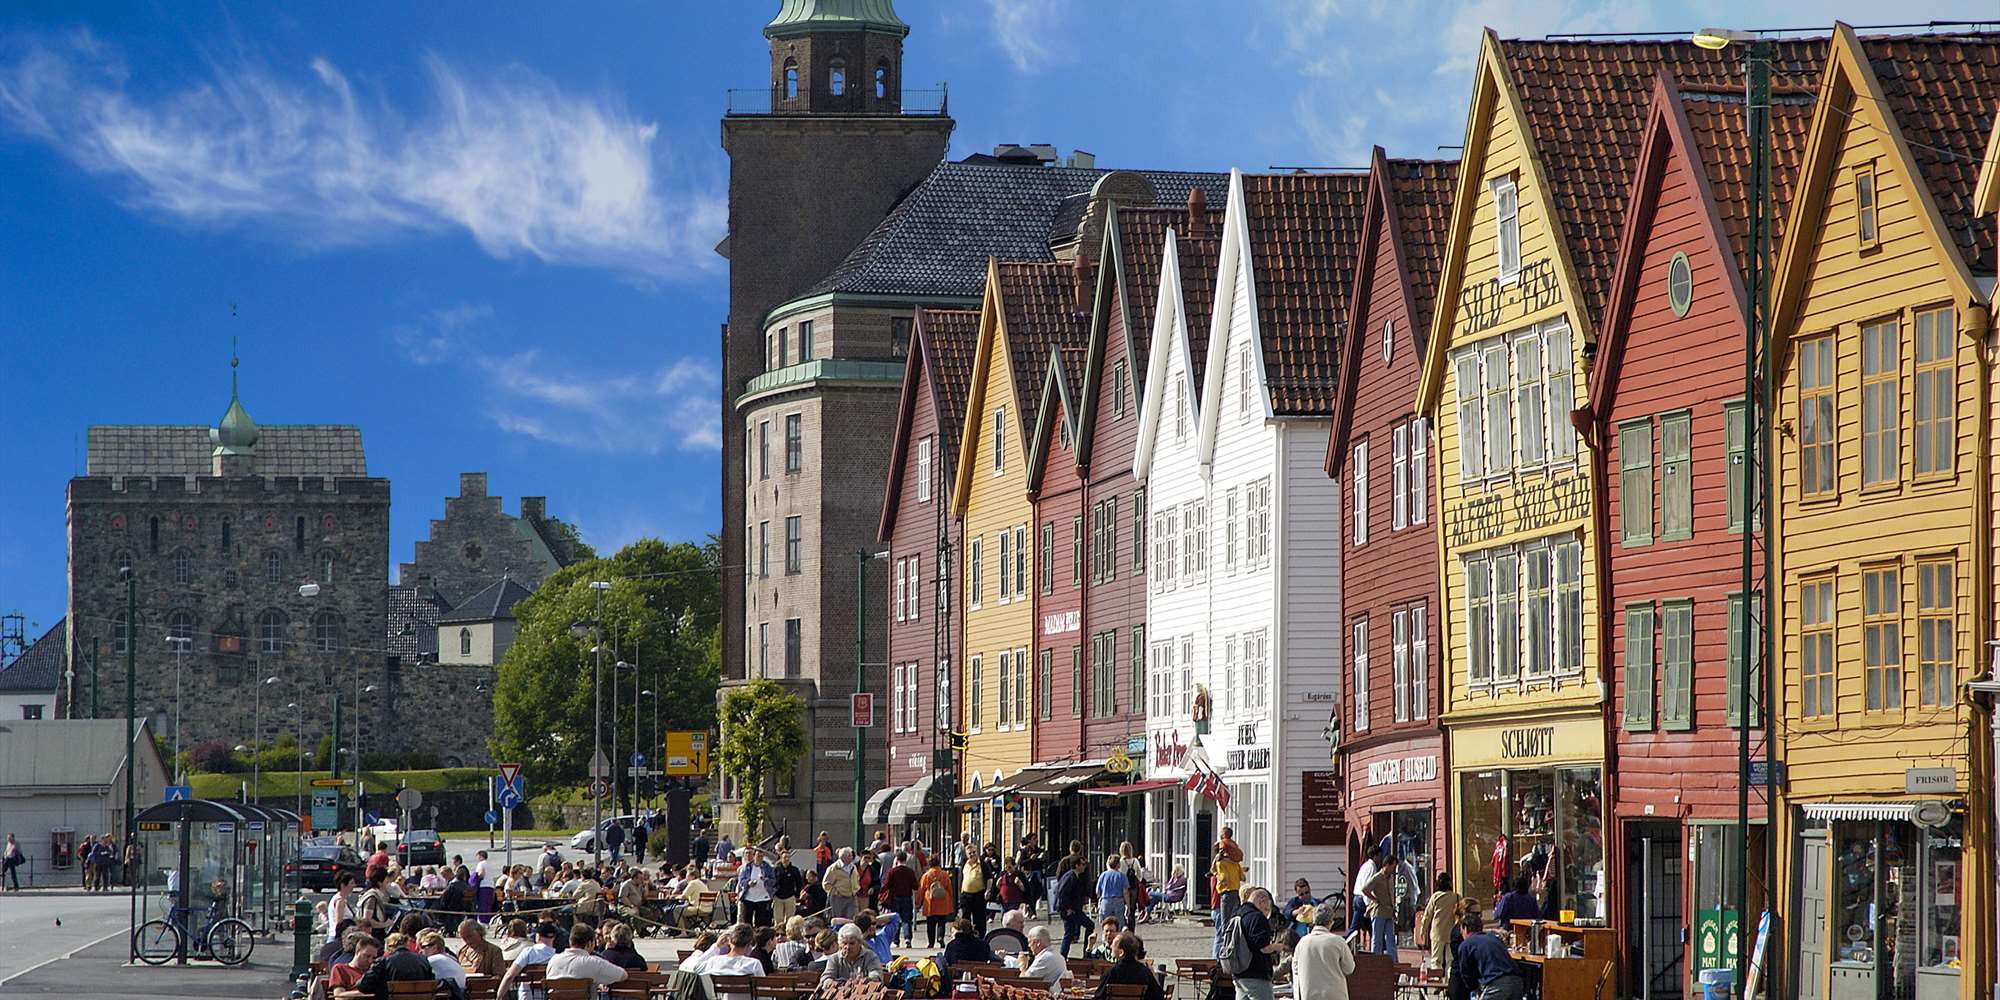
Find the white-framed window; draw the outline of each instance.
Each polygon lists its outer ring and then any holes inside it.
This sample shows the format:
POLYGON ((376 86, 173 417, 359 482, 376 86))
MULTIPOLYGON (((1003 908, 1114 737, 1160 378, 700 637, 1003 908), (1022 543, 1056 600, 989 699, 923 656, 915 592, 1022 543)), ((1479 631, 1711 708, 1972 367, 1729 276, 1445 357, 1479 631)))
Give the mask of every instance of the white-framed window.
POLYGON ((1246 545, 1245 560, 1246 568, 1253 570, 1263 567, 1269 562, 1272 544, 1271 533, 1271 478, 1267 476, 1248 484, 1246 488, 1246 545))
POLYGON ((1162 558, 1159 562, 1163 569, 1165 590, 1171 591, 1177 588, 1179 573, 1181 544, 1179 507, 1174 507, 1165 511, 1159 533, 1163 543, 1162 558))
POLYGON ((1028 597, 1028 538, 1026 525, 1017 525, 1014 529, 1014 539, 1015 557, 1014 568, 1015 580, 1014 593, 1017 600, 1028 597))
POLYGON ((1250 352, 1247 345, 1238 350, 1238 377, 1239 415, 1247 418, 1251 414, 1252 385, 1250 352))
POLYGON ((1467 598, 1466 660, 1468 684, 1479 685, 1490 683, 1494 673, 1493 650, 1494 613, 1490 556, 1480 554, 1466 557, 1463 561, 1467 598))
POLYGON ((983 718, 983 695, 984 691, 983 676, 983 656, 974 656, 969 659, 968 690, 968 730, 975 734, 982 730, 983 718))
POLYGON ((1454 375, 1457 404, 1460 474, 1462 483, 1476 482, 1486 477, 1483 447, 1485 435, 1479 353, 1474 349, 1466 349, 1454 359, 1454 375))
POLYGON ((1392 685, 1393 719, 1397 722, 1409 721, 1408 678, 1410 664, 1409 631, 1409 609, 1398 608, 1392 611, 1392 685))
POLYGON ((1498 260, 1498 279, 1502 285, 1513 283, 1518 277, 1521 265, 1517 182, 1512 175, 1493 178, 1489 183, 1494 205, 1496 232, 1496 249, 1498 260))
POLYGON ((1004 406, 993 410, 992 472, 997 476, 1005 471, 1005 442, 1006 412, 1004 406))
POLYGON ((1574 675, 1582 670, 1582 625, 1581 539, 1575 534, 1560 534, 1471 554, 1463 558, 1467 589, 1468 622, 1466 659, 1468 684, 1508 684, 1574 675))
POLYGON ((951 707, 951 696, 952 678, 951 665, 948 659, 938 660, 936 677, 937 689, 937 696, 933 714, 938 729, 949 732, 954 728, 955 720, 951 707))
POLYGON ((934 436, 928 435, 918 440, 917 461, 917 475, 916 494, 919 503, 929 503, 932 498, 932 459, 934 443, 934 436))
POLYGON ((906 619, 914 621, 920 619, 921 593, 921 561, 919 556, 911 556, 907 558, 908 568, 908 582, 906 619))
POLYGON ((967 591, 970 608, 977 609, 982 606, 983 594, 982 570, 983 566, 983 540, 979 538, 972 538, 969 543, 967 567, 967 591))
POLYGON ((1517 429, 1517 466, 1524 469, 1540 467, 1546 460, 1545 436, 1549 413, 1541 339, 1535 330, 1529 329, 1513 337, 1515 413, 1517 429))
POLYGON ((1513 450, 1512 401, 1510 389, 1510 350, 1504 338, 1495 338, 1481 349, 1484 409, 1486 474, 1490 476, 1504 476, 1512 472, 1513 450))
POLYGON ((1262 710, 1267 707, 1269 690, 1268 629, 1259 629, 1245 637, 1246 678, 1248 707, 1254 710, 1262 710))
POLYGON ((1411 424, 1399 423, 1393 429, 1392 454, 1392 484, 1391 525, 1392 531, 1402 530, 1409 525, 1408 496, 1409 492, 1410 433, 1411 424))
POLYGON ((906 666, 905 732, 917 732, 920 724, 919 706, 920 708, 919 686, 921 682, 920 664, 916 661, 910 661, 906 666))
POLYGON ((1407 504, 1409 512, 1409 525, 1419 525, 1427 523, 1428 511, 1428 458, 1430 443, 1430 430, 1429 417, 1417 416, 1410 421, 1411 459, 1409 481, 1409 498, 1407 504))
POLYGON ((1381 348, 1383 364, 1387 365, 1392 362, 1394 350, 1394 319, 1385 319, 1382 326, 1381 337, 1381 348))
POLYGON ((1184 444, 1187 437, 1189 418, 1185 384, 1181 378, 1173 378, 1173 398, 1176 444, 1184 444))
POLYGON ((906 580, 906 560, 898 559, 894 565, 894 579, 892 597, 893 616, 895 621, 905 621, 904 611, 907 591, 906 580))
POLYGON ((1191 715, 1194 690, 1194 645, 1192 636, 1183 635, 1179 640, 1179 711, 1181 715, 1191 715))
POLYGON ((905 694, 904 689, 905 673, 903 664, 895 664, 892 670, 892 732, 899 733, 903 732, 903 707, 905 694))
POLYGON ((1358 548, 1368 542, 1368 508, 1369 498, 1368 441, 1364 439, 1354 445, 1352 463, 1353 527, 1353 544, 1358 548))
POLYGON ((998 662, 998 729, 1003 732, 1011 730, 1013 717, 1013 676, 1014 668, 1013 655, 1010 650, 1004 650, 999 653, 998 662))
POLYGON ((1225 566, 1228 573, 1235 574, 1238 564, 1238 544, 1240 532, 1239 517, 1239 488, 1231 487, 1225 492, 1225 566))
POLYGON ((999 567, 999 583, 996 595, 1001 603, 1006 603, 1012 599, 1012 576, 1011 572, 1012 544, 1012 532, 1004 529, 997 535, 997 547, 999 567))
POLYGON ((1419 720, 1426 719, 1428 715, 1428 623, 1427 604, 1420 602, 1409 607, 1410 620, 1411 658, 1409 677, 1411 718, 1419 720))
POLYGON ((1365 616, 1354 620, 1351 627, 1352 647, 1352 707, 1353 727, 1356 732, 1365 732, 1370 725, 1368 668, 1368 621, 1365 616))
MULTIPOLYGON (((1232 633, 1225 637, 1223 652, 1224 674, 1219 706, 1224 714, 1234 713, 1238 683, 1237 655, 1238 651, 1238 636, 1232 633)), ((1244 694, 1246 705, 1249 699, 1247 690, 1244 694)))
POLYGON ((1186 552, 1187 572, 1192 583, 1199 583, 1205 580, 1208 554, 1207 505, 1205 500, 1198 500, 1188 503, 1185 518, 1185 529, 1187 533, 1186 552))
POLYGON ((1569 462, 1576 456, 1576 433, 1568 415, 1575 406, 1573 370, 1575 363, 1572 353, 1570 329, 1565 319, 1556 319, 1540 324, 1542 352, 1546 369, 1546 389, 1549 423, 1547 438, 1549 458, 1553 462, 1569 462))

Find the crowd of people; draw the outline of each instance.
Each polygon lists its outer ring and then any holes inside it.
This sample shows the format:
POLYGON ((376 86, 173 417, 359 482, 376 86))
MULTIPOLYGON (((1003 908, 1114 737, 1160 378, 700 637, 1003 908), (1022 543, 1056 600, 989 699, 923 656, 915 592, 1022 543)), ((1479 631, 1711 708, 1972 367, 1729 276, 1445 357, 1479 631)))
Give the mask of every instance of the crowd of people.
MULTIPOLYGON (((62 857, 55 859, 55 868, 65 868, 74 863, 80 886, 89 892, 110 892, 117 886, 129 884, 140 863, 141 855, 137 841, 120 842, 116 834, 107 833, 102 835, 87 835, 76 846, 61 849, 62 857)), ((28 856, 13 833, 9 833, 0 852, 0 891, 21 891, 19 870, 28 865, 28 856)))

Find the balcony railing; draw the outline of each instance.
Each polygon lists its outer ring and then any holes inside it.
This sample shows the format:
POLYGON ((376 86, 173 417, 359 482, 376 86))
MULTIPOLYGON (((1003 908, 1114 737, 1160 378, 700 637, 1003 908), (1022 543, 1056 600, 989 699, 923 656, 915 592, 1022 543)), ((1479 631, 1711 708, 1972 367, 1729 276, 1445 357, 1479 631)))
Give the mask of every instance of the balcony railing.
MULTIPOLYGON (((773 91, 769 88, 731 89, 726 91, 726 115, 737 116, 803 115, 813 113, 803 110, 773 110, 773 91)), ((926 90, 903 90, 900 109, 896 112, 860 111, 831 113, 846 114, 867 114, 917 116, 942 116, 948 114, 948 89, 941 83, 938 88, 926 90)))
POLYGON ((818 381, 840 381, 895 382, 903 377, 905 366, 903 361, 874 361, 839 359, 817 359, 765 372, 750 380, 742 394, 738 397, 740 401, 778 389, 818 381))

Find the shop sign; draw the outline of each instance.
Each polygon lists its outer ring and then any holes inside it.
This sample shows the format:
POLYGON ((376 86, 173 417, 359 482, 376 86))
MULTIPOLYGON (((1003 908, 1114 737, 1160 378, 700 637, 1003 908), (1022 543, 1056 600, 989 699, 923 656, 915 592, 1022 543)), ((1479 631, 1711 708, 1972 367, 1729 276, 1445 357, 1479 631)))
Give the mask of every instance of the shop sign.
POLYGON ((1239 724, 1237 738, 1238 745, 1250 745, 1257 742, 1257 725, 1253 723, 1239 724))
POLYGON ((1339 775, 1337 771, 1304 771, 1301 776, 1301 841, 1304 846, 1340 846, 1343 831, 1339 775))
POLYGON ((1554 753, 1554 738, 1555 730, 1553 726, 1510 728, 1501 733, 1502 758, 1506 760, 1532 759, 1550 756, 1554 753))
POLYGON ((1956 771, 1954 767, 1912 767, 1905 770, 1905 782, 1906 792, 1913 794, 1949 794, 1956 791, 1956 771))
POLYGON ((1270 750, 1266 748, 1246 750, 1230 750, 1226 758, 1228 769, 1232 771, 1243 770, 1256 770, 1268 768, 1270 760, 1270 750))
POLYGON ((1044 615, 1043 622, 1043 634, 1047 636, 1079 631, 1080 627, 1080 612, 1073 610, 1065 612, 1055 612, 1044 615))
POLYGON ((1392 758, 1371 762, 1368 766, 1368 782, 1371 787, 1409 782, 1437 780, 1437 758, 1434 754, 1399 758, 1392 758))
POLYGON ((1513 766, 1572 761, 1580 762, 1601 760, 1604 752, 1604 732, 1600 718, 1564 713, 1537 724, 1470 726, 1450 731, 1450 755, 1454 769, 1500 765, 1513 766))
POLYGON ((1182 742, 1177 729, 1169 733, 1155 733, 1152 738, 1154 757, 1154 766, 1160 768, 1181 768, 1191 747, 1182 742))
POLYGON ((1537 531, 1585 519, 1589 513, 1589 479, 1581 473, 1554 478, 1530 478, 1516 483, 1508 493, 1489 492, 1457 503, 1448 512, 1448 536, 1453 548, 1463 548, 1506 535, 1537 531))

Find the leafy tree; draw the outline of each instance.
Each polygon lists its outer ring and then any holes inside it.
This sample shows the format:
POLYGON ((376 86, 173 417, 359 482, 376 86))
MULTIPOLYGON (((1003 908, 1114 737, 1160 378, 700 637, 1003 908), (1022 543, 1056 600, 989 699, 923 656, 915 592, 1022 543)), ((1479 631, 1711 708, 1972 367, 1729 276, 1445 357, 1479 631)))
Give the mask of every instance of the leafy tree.
POLYGON ((186 750, 190 771, 216 773, 228 773, 243 769, 243 763, 238 760, 230 743, 220 739, 212 739, 195 744, 186 750))
POLYGON ((732 689, 723 697, 718 761, 723 772, 736 779, 740 793, 738 812, 743 824, 745 843, 754 841, 768 812, 763 785, 765 776, 792 773, 806 750, 804 727, 805 702, 775 682, 765 679, 732 689))
POLYGON ((630 544, 611 557, 572 564, 547 578, 536 592, 516 605, 517 635, 495 672, 494 731, 488 745, 498 760, 522 760, 533 782, 544 787, 583 782, 593 747, 593 673, 598 664, 590 638, 572 635, 572 623, 597 619, 602 645, 604 739, 618 734, 621 756, 632 735, 635 714, 648 741, 653 731, 654 702, 633 703, 635 676, 638 689, 655 691, 660 729, 710 730, 715 722, 715 694, 719 677, 719 547, 645 539, 630 544), (589 585, 598 579, 612 584, 600 597, 589 585), (611 684, 618 684, 617 712, 614 718, 611 684))

